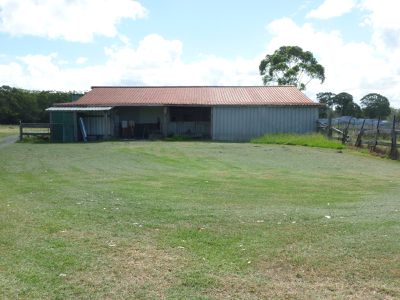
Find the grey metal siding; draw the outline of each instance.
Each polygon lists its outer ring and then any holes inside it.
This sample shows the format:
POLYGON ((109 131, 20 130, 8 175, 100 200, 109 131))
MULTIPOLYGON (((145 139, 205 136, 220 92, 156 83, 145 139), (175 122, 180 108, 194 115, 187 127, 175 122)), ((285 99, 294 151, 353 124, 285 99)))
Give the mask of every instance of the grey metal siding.
POLYGON ((89 112, 82 116, 85 125, 88 136, 98 136, 104 139, 110 138, 113 134, 113 125, 110 116, 109 112, 89 112))
POLYGON ((318 116, 318 108, 307 106, 302 107, 280 106, 216 106, 212 108, 212 137, 214 140, 231 141, 246 141, 259 136, 270 133, 307 133, 316 131, 316 123, 318 116))

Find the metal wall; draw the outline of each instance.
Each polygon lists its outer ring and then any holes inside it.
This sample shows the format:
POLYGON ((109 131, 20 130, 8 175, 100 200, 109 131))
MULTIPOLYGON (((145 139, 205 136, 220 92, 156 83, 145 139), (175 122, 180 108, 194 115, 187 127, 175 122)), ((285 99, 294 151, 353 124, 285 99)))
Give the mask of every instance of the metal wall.
POLYGON ((318 118, 318 107, 313 107, 307 106, 301 107, 279 106, 274 107, 270 106, 215 106, 212 111, 212 137, 214 140, 229 141, 248 141, 253 138, 261 136, 270 133, 307 133, 316 131, 316 122, 318 118))
POLYGON ((77 133, 76 112, 50 111, 51 135, 51 142, 71 142, 76 141, 77 137, 77 133))
MULTIPOLYGON (((110 112, 82 112, 78 114, 78 118, 82 118, 85 125, 86 132, 89 139, 108 139, 112 138, 113 134, 113 125, 110 112)), ((80 125, 78 129, 80 133, 79 136, 81 136, 81 130, 80 125)))
POLYGON ((102 139, 110 139, 113 135, 113 124, 111 121, 110 114, 107 112, 86 112, 83 114, 79 114, 78 116, 83 118, 87 133, 88 136, 97 136, 102 139))

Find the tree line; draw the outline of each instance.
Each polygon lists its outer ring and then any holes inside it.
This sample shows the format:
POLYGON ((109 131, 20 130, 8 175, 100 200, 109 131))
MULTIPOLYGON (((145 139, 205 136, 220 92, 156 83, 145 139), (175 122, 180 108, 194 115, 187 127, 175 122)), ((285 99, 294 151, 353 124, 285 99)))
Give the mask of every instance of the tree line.
POLYGON ((319 113, 320 118, 327 118, 330 110, 332 112, 334 117, 347 116, 352 116, 358 118, 378 119, 377 118, 385 119, 394 114, 398 114, 400 112, 390 107, 390 102, 386 97, 376 93, 371 93, 366 95, 360 99, 360 105, 354 102, 354 98, 351 94, 344 92, 337 94, 329 92, 317 93, 317 99, 319 103, 324 104, 319 113))
POLYGON ((48 91, 36 91, 23 89, 7 86, 0 86, 0 124, 15 124, 20 121, 27 122, 49 122, 49 114, 44 110, 56 103, 70 102, 79 98, 83 94, 72 92, 48 91))

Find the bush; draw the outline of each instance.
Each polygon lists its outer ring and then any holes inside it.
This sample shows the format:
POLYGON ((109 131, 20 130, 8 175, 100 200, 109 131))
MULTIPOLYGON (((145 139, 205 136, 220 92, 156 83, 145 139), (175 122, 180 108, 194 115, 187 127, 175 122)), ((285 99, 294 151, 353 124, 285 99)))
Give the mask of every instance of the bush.
POLYGON ((325 148, 338 149, 344 149, 346 145, 342 145, 339 141, 331 140, 327 138, 321 134, 306 134, 302 135, 294 134, 268 134, 261 137, 251 140, 251 143, 260 144, 272 144, 295 145, 299 145, 304 146, 325 148))

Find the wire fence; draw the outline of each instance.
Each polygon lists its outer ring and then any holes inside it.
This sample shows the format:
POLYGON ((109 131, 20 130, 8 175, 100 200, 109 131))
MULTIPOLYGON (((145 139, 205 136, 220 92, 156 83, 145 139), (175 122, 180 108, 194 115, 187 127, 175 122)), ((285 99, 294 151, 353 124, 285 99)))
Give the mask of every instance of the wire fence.
POLYGON ((398 137, 400 134, 400 122, 394 117, 392 121, 376 119, 359 119, 345 116, 345 117, 330 119, 318 119, 318 131, 324 134, 330 138, 341 140, 342 143, 354 146, 359 148, 364 147, 368 147, 370 151, 388 155, 391 159, 399 159, 399 154, 400 140, 398 137))

